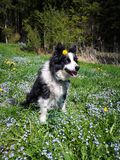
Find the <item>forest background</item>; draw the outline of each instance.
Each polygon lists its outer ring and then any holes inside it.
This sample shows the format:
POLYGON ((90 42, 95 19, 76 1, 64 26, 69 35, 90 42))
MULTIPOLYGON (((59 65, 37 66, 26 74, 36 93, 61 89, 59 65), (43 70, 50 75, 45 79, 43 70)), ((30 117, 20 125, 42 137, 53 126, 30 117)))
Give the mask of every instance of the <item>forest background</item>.
POLYGON ((105 52, 120 52, 120 1, 118 0, 73 0, 12 0, 0 0, 0 42, 11 43, 16 43, 21 42, 26 44, 29 50, 35 50, 39 48, 43 48, 45 50, 53 49, 57 42, 61 42, 69 46, 75 43, 80 51, 86 49, 86 47, 91 47, 98 51, 105 52))

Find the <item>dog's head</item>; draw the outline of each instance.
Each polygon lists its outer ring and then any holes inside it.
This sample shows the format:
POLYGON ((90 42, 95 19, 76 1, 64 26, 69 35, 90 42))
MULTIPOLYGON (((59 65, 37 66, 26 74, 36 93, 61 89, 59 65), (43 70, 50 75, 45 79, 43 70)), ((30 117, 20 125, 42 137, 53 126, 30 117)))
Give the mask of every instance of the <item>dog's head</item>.
POLYGON ((67 51, 64 46, 60 43, 56 46, 55 51, 55 52, 50 61, 50 70, 53 75, 56 79, 65 81, 67 79, 71 77, 75 77, 76 76, 79 69, 80 68, 78 64, 77 63, 76 46, 74 46, 67 51))

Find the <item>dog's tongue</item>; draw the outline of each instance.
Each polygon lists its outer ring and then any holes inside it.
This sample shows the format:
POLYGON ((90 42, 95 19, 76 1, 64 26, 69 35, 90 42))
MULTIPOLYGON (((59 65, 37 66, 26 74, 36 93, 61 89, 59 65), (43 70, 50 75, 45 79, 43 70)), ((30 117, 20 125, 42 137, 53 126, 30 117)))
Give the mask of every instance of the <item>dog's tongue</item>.
POLYGON ((67 69, 65 69, 67 73, 74 77, 77 75, 77 71, 74 71, 76 70, 71 71, 67 69))
POLYGON ((77 74, 77 72, 75 71, 71 71, 71 75, 74 76, 78 75, 77 74))

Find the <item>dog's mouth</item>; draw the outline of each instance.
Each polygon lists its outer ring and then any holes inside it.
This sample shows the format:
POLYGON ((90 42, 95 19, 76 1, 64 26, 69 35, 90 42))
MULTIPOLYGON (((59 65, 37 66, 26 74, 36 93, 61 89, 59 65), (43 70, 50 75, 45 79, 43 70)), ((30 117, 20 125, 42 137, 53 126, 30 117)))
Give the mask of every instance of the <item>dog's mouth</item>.
POLYGON ((65 67, 65 71, 70 75, 74 77, 78 76, 77 75, 77 71, 73 71, 69 70, 66 68, 65 67))

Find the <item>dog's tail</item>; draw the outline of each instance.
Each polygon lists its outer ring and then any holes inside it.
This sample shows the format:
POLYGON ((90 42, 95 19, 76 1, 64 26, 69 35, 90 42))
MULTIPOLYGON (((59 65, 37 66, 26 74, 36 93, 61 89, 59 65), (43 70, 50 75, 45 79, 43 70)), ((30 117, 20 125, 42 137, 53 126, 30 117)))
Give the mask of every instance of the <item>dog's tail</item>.
POLYGON ((26 108, 28 108, 31 102, 30 95, 31 94, 27 93, 26 100, 22 102, 20 102, 20 105, 26 108))
POLYGON ((22 101, 24 102, 20 102, 19 105, 25 108, 28 108, 30 104, 31 103, 26 102, 28 101, 22 101))
POLYGON ((30 94, 32 93, 27 93, 26 100, 20 103, 20 105, 26 108, 28 108, 30 104, 34 102, 35 101, 32 95, 30 94))
POLYGON ((5 100, 5 104, 6 103, 10 105, 15 105, 13 106, 18 105, 18 101, 14 98, 10 97, 12 98, 8 98, 5 100))
MULTIPOLYGON (((14 106, 24 105, 22 104, 24 103, 18 103, 20 102, 16 99, 12 97, 8 98, 3 102, 8 104, 14 106)), ((24 104, 25 106, 25 103, 24 104)))

